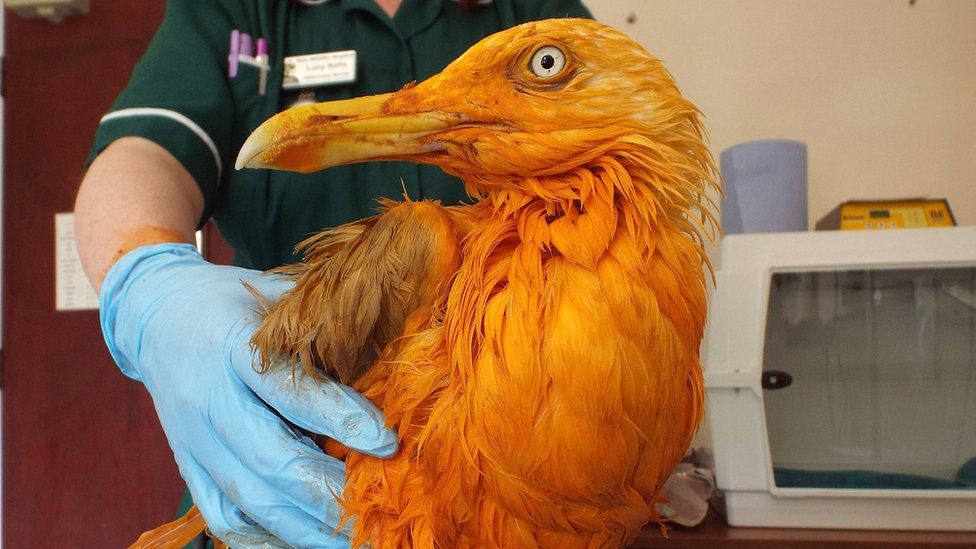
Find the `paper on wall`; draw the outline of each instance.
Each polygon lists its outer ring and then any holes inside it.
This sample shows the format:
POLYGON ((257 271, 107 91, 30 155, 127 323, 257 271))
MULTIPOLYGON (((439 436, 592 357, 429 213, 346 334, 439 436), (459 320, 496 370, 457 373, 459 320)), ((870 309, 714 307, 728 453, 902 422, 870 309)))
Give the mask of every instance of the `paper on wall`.
POLYGON ((97 294, 84 273, 76 246, 74 232, 74 213, 56 213, 55 222, 56 311, 98 310, 98 299, 97 294))

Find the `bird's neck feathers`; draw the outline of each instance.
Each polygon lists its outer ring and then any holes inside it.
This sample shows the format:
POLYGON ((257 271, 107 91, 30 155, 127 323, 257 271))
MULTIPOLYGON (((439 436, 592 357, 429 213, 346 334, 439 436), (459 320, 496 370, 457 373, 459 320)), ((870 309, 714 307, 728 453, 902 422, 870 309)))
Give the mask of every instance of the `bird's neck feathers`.
POLYGON ((715 225, 708 191, 717 184, 711 155, 700 140, 690 138, 682 147, 633 134, 593 152, 587 161, 563 172, 519 178, 496 176, 495 180, 465 178, 470 191, 481 199, 472 211, 477 218, 464 240, 465 261, 455 277, 447 302, 448 318, 445 324, 449 348, 453 349, 453 380, 471 379, 476 354, 483 341, 489 299, 516 281, 539 299, 547 293, 546 265, 557 256, 587 270, 596 271, 602 258, 615 254, 624 254, 617 261, 628 265, 639 279, 666 279, 667 288, 661 288, 662 294, 690 291, 696 297, 694 310, 675 305, 673 312, 689 328, 683 336, 689 343, 700 337, 704 318, 704 289, 706 282, 702 265, 709 266, 702 242, 715 225), (669 287, 674 280, 687 289, 669 287), (627 242, 611 250, 615 241, 627 242), (655 257, 665 259, 654 266, 655 257))
POLYGON ((521 242, 557 251, 575 263, 593 266, 606 251, 613 236, 620 229, 625 230, 638 241, 652 246, 658 231, 676 232, 691 239, 700 250, 701 262, 708 263, 702 247, 704 237, 712 237, 716 224, 712 213, 714 204, 708 193, 717 187, 716 171, 710 154, 700 137, 697 125, 686 132, 673 132, 670 140, 633 133, 620 135, 612 139, 596 140, 594 146, 581 151, 578 157, 550 169, 530 176, 491 174, 461 174, 469 193, 480 199, 481 206, 490 210, 494 218, 516 224, 521 242))

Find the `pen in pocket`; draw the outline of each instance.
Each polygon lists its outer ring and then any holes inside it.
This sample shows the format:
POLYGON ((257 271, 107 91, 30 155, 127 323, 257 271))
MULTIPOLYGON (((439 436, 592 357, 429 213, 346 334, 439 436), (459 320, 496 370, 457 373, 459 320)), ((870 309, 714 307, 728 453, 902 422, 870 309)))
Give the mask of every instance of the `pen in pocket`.
POLYGON ((228 76, 232 79, 236 77, 238 70, 238 60, 240 40, 240 35, 239 30, 235 29, 231 31, 230 42, 230 49, 228 57, 228 76))
POLYGON ((265 95, 267 86, 267 78, 269 70, 269 62, 268 41, 263 38, 258 38, 256 44, 256 51, 254 39, 250 34, 241 32, 237 29, 232 29, 230 37, 230 45, 228 57, 228 76, 232 79, 238 75, 242 63, 254 66, 259 70, 258 87, 259 95, 265 95))
POLYGON ((268 48, 267 41, 263 38, 259 38, 257 42, 257 55, 256 60, 259 67, 259 80, 258 91, 261 96, 265 95, 266 89, 267 75, 269 67, 268 54, 268 48))

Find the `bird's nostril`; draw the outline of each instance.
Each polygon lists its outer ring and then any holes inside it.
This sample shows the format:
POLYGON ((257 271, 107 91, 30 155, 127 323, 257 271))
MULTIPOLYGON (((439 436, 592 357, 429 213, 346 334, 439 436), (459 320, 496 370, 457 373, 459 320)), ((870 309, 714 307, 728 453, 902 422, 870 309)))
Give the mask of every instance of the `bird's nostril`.
POLYGON ((333 122, 340 117, 335 116, 325 115, 312 115, 306 120, 309 126, 317 125, 326 124, 333 122))

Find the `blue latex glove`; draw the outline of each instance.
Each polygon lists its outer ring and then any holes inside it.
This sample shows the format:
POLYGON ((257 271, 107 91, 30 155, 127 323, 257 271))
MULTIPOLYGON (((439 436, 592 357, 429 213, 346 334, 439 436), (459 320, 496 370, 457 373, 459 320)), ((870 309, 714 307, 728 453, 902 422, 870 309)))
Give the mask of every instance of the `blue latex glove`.
POLYGON ((102 330, 111 353, 125 375, 142 382, 151 393, 159 418, 191 495, 214 535, 234 546, 349 547, 346 532, 335 533, 342 510, 331 494, 342 496, 345 464, 322 453, 311 440, 288 425, 279 415, 301 428, 334 438, 348 447, 379 457, 388 457, 397 451, 397 435, 384 427, 380 411, 356 391, 337 383, 321 383, 287 367, 262 375, 254 371, 250 339, 259 319, 257 302, 240 282, 249 282, 272 302, 292 283, 254 271, 213 265, 202 259, 194 247, 186 244, 160 244, 138 248, 122 257, 106 275, 100 297, 102 330))

